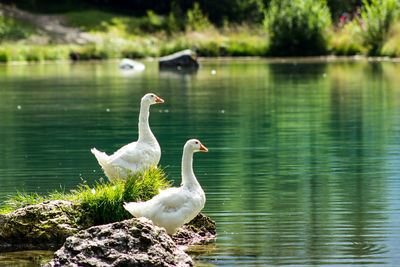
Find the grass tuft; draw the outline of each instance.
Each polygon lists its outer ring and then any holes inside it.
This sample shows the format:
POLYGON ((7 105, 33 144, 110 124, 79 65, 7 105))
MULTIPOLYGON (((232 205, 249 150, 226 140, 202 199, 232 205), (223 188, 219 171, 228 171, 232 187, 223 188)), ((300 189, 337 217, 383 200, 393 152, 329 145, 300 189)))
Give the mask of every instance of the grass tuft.
POLYGON ((18 192, 10 197, 1 208, 0 214, 8 213, 20 208, 50 200, 69 200, 81 204, 83 211, 91 217, 96 225, 119 221, 132 217, 123 207, 123 203, 128 202, 141 200, 145 201, 156 195, 159 191, 170 187, 170 182, 165 178, 167 177, 163 170, 155 168, 147 171, 133 174, 125 180, 121 179, 113 183, 101 181, 96 182, 95 186, 92 188, 85 184, 78 185, 78 188, 69 192, 55 190, 50 194, 44 196, 34 193, 18 192))

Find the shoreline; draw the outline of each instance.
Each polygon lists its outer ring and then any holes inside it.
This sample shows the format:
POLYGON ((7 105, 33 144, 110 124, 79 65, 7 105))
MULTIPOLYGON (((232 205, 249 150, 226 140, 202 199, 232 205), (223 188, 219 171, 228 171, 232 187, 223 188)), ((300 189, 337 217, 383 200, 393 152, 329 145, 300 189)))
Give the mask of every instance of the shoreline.
MULTIPOLYGON (((197 59, 200 63, 217 62, 230 62, 235 61, 239 62, 256 61, 261 61, 267 63, 279 63, 286 64, 299 63, 303 64, 312 63, 331 63, 354 62, 387 62, 400 63, 400 57, 373 57, 360 55, 350 56, 343 56, 327 55, 325 56, 295 57, 272 57, 250 56, 234 57, 230 56, 224 57, 198 57, 197 59)), ((112 62, 118 62, 124 58, 113 58, 111 59, 100 59, 78 60, 68 60, 64 59, 56 60, 32 61, 16 61, 0 62, 0 65, 6 66, 7 65, 11 66, 26 65, 51 64, 63 64, 67 63, 71 64, 80 63, 89 63, 112 62)), ((159 57, 149 57, 147 58, 131 59, 140 62, 158 62, 159 57)))

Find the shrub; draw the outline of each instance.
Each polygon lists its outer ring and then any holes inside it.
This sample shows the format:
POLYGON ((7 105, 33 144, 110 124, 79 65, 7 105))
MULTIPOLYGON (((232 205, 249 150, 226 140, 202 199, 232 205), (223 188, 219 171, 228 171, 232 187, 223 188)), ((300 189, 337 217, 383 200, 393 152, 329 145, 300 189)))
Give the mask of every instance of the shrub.
POLYGON ((0 50, 0 62, 8 62, 9 60, 9 55, 7 51, 5 50, 0 50))
POLYGON ((398 9, 398 4, 396 0, 373 0, 369 1, 363 0, 364 5, 361 12, 361 20, 359 24, 361 36, 364 44, 367 48, 369 55, 380 55, 382 46, 388 37, 389 30, 391 26, 395 20, 398 14, 397 7, 398 9))
POLYGON ((187 19, 186 26, 186 30, 189 31, 201 31, 212 28, 213 26, 206 15, 203 14, 202 10, 201 10, 198 2, 195 2, 193 8, 194 9, 188 9, 186 17, 187 15, 186 21, 187 19))
POLYGON ((383 46, 380 53, 382 56, 399 57, 400 55, 400 21, 397 21, 399 22, 393 24, 390 29, 389 36, 390 36, 383 46))
POLYGON ((25 51, 25 59, 28 61, 32 61, 36 62, 43 61, 44 59, 44 57, 43 48, 39 46, 29 46, 25 51))
POLYGON ((274 56, 306 56, 326 54, 328 49, 328 38, 327 30, 331 23, 331 18, 330 13, 325 1, 321 0, 272 0, 268 9, 264 23, 268 32, 270 40, 270 53, 274 56))

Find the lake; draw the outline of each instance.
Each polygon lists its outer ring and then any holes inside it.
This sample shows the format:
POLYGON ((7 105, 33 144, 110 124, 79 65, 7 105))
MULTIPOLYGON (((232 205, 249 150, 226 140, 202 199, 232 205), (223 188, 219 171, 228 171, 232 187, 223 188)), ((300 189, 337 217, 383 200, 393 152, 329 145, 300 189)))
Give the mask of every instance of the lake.
MULTIPOLYGON (((341 60, 335 62, 298 60, 203 60, 197 72, 158 71, 157 61, 145 61, 146 71, 139 73, 123 73, 118 68, 118 62, 57 63, 34 65, 0 65, 0 202, 16 191, 45 193, 62 188, 69 191, 84 181, 92 185, 104 174, 90 151, 93 146, 110 154, 123 145, 136 140, 139 103, 144 93, 153 92, 164 99, 166 103, 151 106, 150 125, 162 148, 161 165, 176 185, 180 185, 180 165, 183 146, 188 138, 198 138, 209 149, 209 153, 196 153, 194 160, 194 171, 206 194, 207 202, 203 212, 217 222, 217 241, 205 247, 196 259, 199 265, 208 264, 219 266, 312 265, 399 266, 400 259, 400 63, 341 60)), ((0 265, 11 262, 29 265, 39 261, 35 255, 25 260, 23 254, 0 254, 0 265)))

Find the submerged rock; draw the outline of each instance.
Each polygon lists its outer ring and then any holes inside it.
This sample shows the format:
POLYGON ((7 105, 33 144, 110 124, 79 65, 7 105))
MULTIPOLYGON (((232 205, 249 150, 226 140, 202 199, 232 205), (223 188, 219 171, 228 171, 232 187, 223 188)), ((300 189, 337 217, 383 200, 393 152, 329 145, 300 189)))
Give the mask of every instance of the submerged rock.
POLYGON ((0 215, 0 251, 10 251, 36 249, 57 249, 63 244, 67 237, 76 233, 80 230, 88 227, 93 224, 89 218, 81 214, 81 209, 79 205, 69 201, 59 200, 48 201, 38 204, 25 207, 5 215, 0 215))
POLYGON ((53 260, 46 265, 47 267, 54 266, 194 266, 192 259, 185 252, 178 248, 171 238, 166 233, 164 229, 154 225, 148 220, 143 218, 134 219, 103 225, 90 227, 67 239, 62 248, 57 251, 53 260))
POLYGON ((159 59, 159 67, 162 69, 175 69, 179 70, 186 69, 197 69, 199 66, 196 53, 189 49, 187 49, 167 56, 161 57, 159 59))

